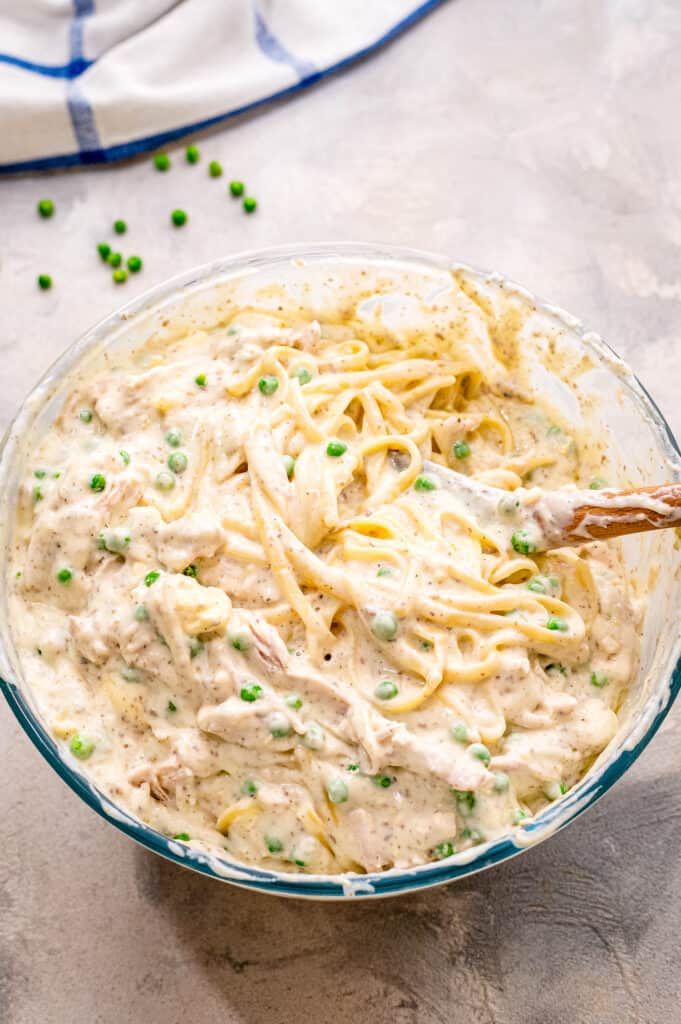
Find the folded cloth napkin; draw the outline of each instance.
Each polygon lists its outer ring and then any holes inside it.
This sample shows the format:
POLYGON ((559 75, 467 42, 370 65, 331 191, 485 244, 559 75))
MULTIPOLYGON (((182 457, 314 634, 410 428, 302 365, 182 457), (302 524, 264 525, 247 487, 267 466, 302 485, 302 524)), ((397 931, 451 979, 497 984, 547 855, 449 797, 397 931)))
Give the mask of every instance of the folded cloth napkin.
POLYGON ((390 39, 443 0, 182 0, 0 0, 0 171, 16 171, 113 161, 146 151, 311 84, 390 39))

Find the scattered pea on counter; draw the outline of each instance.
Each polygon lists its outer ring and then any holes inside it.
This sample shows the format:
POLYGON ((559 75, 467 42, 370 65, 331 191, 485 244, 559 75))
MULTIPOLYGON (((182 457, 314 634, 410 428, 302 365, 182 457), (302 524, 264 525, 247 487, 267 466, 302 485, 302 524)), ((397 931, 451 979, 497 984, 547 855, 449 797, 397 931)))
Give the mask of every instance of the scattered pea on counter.
MULTIPOLYGON (((132 255, 126 258, 124 267, 124 256, 121 252, 114 250, 109 242, 99 242, 97 246, 97 251, 102 261, 112 268, 111 278, 114 284, 119 285, 126 282, 129 274, 137 274, 143 269, 143 259, 137 255, 132 255)), ((246 214, 253 214, 257 208, 257 200, 252 196, 245 195, 245 185, 242 180, 232 179, 229 183, 229 192, 232 197, 242 199, 242 207, 246 214)), ((54 201, 49 198, 41 198, 36 203, 36 210, 39 217, 45 220, 52 218, 57 210, 54 201)), ((171 157, 165 152, 159 152, 152 155, 152 161, 156 170, 163 173, 168 172, 172 165, 171 157)), ((178 228, 185 226, 188 220, 188 213, 179 207, 171 211, 170 220, 173 226, 178 228)), ((201 156, 199 148, 194 144, 189 143, 184 152, 186 163, 192 165, 199 163, 201 156)), ((207 164, 209 177, 218 178, 223 175, 223 167, 219 160, 213 159, 207 164)), ((50 290, 52 286, 52 277, 48 274, 40 273, 36 279, 39 289, 45 291, 50 290)), ((117 235, 125 235, 128 230, 128 223, 122 218, 117 218, 112 223, 113 232, 117 235)), ((311 378, 304 369, 298 374, 301 384, 305 383, 311 378)))

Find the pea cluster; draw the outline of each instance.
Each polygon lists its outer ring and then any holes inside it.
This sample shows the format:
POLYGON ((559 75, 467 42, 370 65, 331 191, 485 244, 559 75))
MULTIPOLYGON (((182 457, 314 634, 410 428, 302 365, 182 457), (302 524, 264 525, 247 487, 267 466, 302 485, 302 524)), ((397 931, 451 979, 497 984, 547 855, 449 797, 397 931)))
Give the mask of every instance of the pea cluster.
MULTIPOLYGON (((97 250, 103 263, 111 269, 112 281, 117 285, 125 283, 129 275, 139 273, 143 267, 143 258, 137 255, 124 256, 115 246, 105 242, 97 244, 97 250)), ((245 185, 243 181, 235 179, 229 182, 229 195, 235 199, 241 199, 243 209, 246 214, 253 214, 257 208, 257 201, 253 196, 245 195, 245 185)), ((44 220, 49 220, 55 215, 56 205, 51 198, 43 198, 36 203, 37 215, 44 220)), ((170 156, 163 151, 152 156, 155 169, 162 173, 168 172, 172 165, 170 156)), ((179 207, 170 212, 169 221, 176 228, 185 227, 189 218, 187 212, 179 207)), ((184 151, 187 164, 196 165, 201 161, 201 152, 195 144, 189 144, 184 151)), ((48 291, 52 288, 53 279, 50 274, 40 273, 36 279, 39 290, 48 291)), ((208 165, 208 176, 216 179, 223 176, 223 168, 219 161, 211 160, 208 165)), ((118 218, 112 224, 114 235, 122 236, 127 233, 128 225, 124 219, 118 218)))
MULTIPOLYGON (((251 214, 257 209, 257 200, 251 196, 245 195, 245 183, 240 180, 230 180, 229 185, 229 193, 234 198, 242 198, 244 213, 251 214)), ((170 170, 172 164, 170 156, 165 151, 154 155, 153 162, 156 169, 160 172, 164 173, 170 170)), ((201 159, 201 152, 195 144, 191 144, 186 147, 185 156, 186 162, 192 165, 198 164, 201 159)), ((221 178, 224 172, 221 163, 217 160, 211 160, 207 166, 208 176, 215 179, 221 178)), ((171 221, 177 228, 185 225, 188 218, 187 213, 179 208, 171 212, 171 221)))

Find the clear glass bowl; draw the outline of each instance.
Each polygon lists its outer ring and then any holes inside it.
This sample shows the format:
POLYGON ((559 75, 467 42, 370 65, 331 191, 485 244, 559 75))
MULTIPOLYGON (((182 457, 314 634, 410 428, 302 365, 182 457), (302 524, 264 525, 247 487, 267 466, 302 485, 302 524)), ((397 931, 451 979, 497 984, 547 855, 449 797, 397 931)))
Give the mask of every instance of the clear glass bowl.
MULTIPOLYGON (((74 379, 97 361, 103 350, 137 344, 153 333, 173 332, 176 327, 215 323, 231 301, 276 308, 283 298, 320 313, 337 303, 339 293, 353 281, 361 280, 363 316, 383 319, 387 329, 395 329, 441 307, 452 287, 451 270, 459 267, 480 285, 506 289, 532 305, 540 332, 552 334, 561 357, 557 372, 542 350, 537 352, 536 378, 555 404, 579 427, 606 438, 611 480, 645 484, 681 479, 681 458, 677 444, 658 409, 634 376, 596 335, 585 333, 579 322, 495 274, 471 270, 444 258, 413 251, 359 244, 331 244, 273 249, 226 258, 179 275, 138 298, 88 332, 57 361, 25 401, 6 434, 0 453, 0 528, 4 576, 7 580, 7 557, 20 469, 39 435, 50 425, 74 379), (578 403, 575 393, 592 400, 578 403)), ((639 677, 622 710, 620 731, 575 788, 511 834, 436 863, 372 874, 323 876, 281 872, 246 866, 172 840, 139 821, 95 787, 86 774, 68 762, 45 727, 24 678, 11 633, 6 592, 0 599, 0 686, 11 709, 35 746, 60 776, 90 807, 132 838, 162 856, 217 879, 273 894, 321 899, 385 897, 442 884, 499 863, 555 833, 587 809, 622 776, 659 728, 681 686, 680 641, 677 617, 681 587, 681 551, 674 530, 628 538, 622 548, 635 586, 648 597, 639 677)))

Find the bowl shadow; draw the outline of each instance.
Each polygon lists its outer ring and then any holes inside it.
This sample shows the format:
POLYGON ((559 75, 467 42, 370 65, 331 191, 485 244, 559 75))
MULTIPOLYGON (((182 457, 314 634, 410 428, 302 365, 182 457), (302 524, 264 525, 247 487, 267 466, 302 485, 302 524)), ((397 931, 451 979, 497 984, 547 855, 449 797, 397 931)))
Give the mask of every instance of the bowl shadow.
MULTIPOLYGON (((252 1024, 317 1020, 333 1015, 334 1024, 414 1024, 464 1020, 492 1024, 646 1024, 652 976, 644 968, 657 955, 659 920, 672 924, 667 910, 671 892, 680 890, 681 865, 668 855, 681 844, 681 807, 675 796, 675 779, 660 777, 653 782, 627 781, 572 826, 540 846, 493 869, 442 888, 388 900, 331 904, 285 899, 244 891, 177 867, 139 848, 135 868, 139 893, 164 918, 212 989, 227 1019, 252 1024)), ((681 995, 681 980, 676 971, 669 979, 675 1000, 681 995)))

